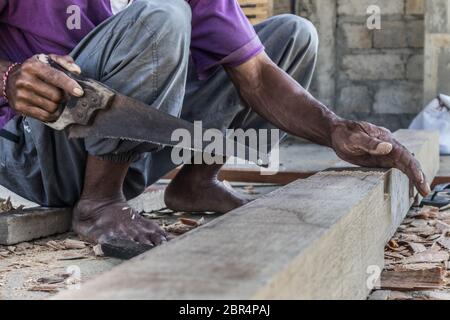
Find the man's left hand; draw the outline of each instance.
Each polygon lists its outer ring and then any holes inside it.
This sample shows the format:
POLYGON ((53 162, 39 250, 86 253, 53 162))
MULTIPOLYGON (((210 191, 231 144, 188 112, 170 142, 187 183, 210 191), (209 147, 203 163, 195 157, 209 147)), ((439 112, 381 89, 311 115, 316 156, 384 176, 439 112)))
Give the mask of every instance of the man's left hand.
POLYGON ((409 151, 404 146, 394 139, 391 132, 384 128, 376 126, 366 122, 361 122, 345 120, 339 120, 333 127, 331 134, 332 146, 338 156, 345 161, 361 166, 368 167, 397 168, 407 175, 413 183, 421 195, 425 196, 431 192, 430 187, 422 170, 419 163, 409 151))

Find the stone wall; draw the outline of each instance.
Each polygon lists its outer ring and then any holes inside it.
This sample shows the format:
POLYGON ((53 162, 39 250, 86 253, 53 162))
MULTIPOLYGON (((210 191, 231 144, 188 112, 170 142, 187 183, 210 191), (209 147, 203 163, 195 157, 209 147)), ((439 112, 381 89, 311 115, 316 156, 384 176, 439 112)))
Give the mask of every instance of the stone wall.
MULTIPOLYGON (((315 81, 311 89, 316 96, 339 114, 348 118, 368 120, 387 127, 393 130, 408 126, 411 120, 423 106, 423 80, 424 10, 425 0, 299 0, 298 14, 312 21, 317 27, 321 42, 315 81), (381 11, 381 30, 370 30, 367 26, 367 8, 371 5, 377 5, 381 11)), ((274 14, 289 12, 289 0, 274 0, 274 14)))

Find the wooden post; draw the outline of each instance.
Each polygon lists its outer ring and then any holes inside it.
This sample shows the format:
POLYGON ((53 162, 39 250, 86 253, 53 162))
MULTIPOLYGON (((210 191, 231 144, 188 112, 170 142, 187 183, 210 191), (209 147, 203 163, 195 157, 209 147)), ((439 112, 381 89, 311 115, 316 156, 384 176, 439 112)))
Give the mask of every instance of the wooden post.
MULTIPOLYGON (((406 176, 396 170, 376 170, 353 168, 348 170, 322 172, 304 180, 297 181, 232 212, 118 267, 83 286, 81 290, 64 292, 55 299, 325 299, 365 299, 371 289, 369 278, 384 268, 384 247, 407 213, 412 202, 410 195, 410 184, 406 176)), ((402 131, 395 136, 414 153, 421 163, 426 174, 432 179, 439 167, 439 145, 437 133, 402 131)))

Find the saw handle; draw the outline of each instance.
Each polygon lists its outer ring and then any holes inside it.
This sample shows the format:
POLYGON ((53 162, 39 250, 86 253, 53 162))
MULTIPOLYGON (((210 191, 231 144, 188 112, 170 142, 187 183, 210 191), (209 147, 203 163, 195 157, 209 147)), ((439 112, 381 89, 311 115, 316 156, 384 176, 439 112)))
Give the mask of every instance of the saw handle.
POLYGON ((101 109, 107 109, 110 105, 115 95, 113 90, 99 82, 71 72, 67 70, 51 59, 49 58, 47 63, 52 67, 62 72, 78 83, 84 91, 84 95, 81 97, 70 96, 66 102, 59 106, 60 114, 59 118, 54 122, 45 124, 57 130, 62 130, 72 124, 89 125, 95 117, 96 112, 101 109))

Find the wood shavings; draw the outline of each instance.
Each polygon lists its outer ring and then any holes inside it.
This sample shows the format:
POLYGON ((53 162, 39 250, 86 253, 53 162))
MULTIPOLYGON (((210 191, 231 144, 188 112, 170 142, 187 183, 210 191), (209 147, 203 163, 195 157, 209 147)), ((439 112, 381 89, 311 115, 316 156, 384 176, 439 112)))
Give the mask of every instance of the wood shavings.
POLYGON ((184 218, 179 218, 179 221, 175 223, 165 226, 163 226, 163 229, 168 232, 180 235, 181 234, 183 234, 204 224, 204 218, 202 217, 201 219, 197 220, 190 219, 184 218))
POLYGON ((438 208, 425 206, 419 209, 412 209, 394 236, 387 244, 385 248, 385 268, 382 274, 380 290, 374 292, 373 299, 406 300, 428 300, 444 298, 450 298, 450 294, 440 291, 448 287, 448 275, 447 271, 450 266, 450 212, 440 212, 438 208))
POLYGON ((449 260, 449 253, 448 253, 444 251, 438 251, 428 250, 423 252, 414 255, 403 260, 402 263, 407 264, 426 262, 428 263, 439 262, 444 262, 449 260))

